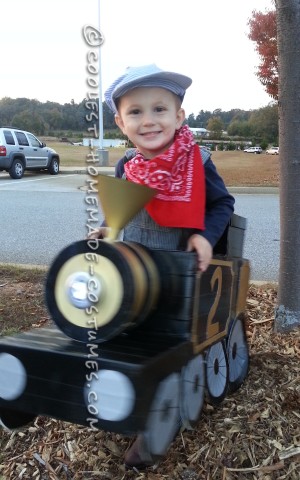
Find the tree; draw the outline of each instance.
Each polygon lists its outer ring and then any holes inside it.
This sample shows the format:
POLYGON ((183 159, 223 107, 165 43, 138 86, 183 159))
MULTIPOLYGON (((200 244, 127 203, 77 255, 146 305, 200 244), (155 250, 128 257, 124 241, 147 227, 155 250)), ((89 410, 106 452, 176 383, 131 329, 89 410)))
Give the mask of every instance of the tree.
POLYGON ((53 129, 61 129, 63 126, 63 116, 61 112, 60 112, 58 108, 53 108, 47 111, 47 118, 49 125, 50 128, 53 129))
POLYGON ((277 39, 276 10, 270 10, 265 13, 254 11, 252 13, 252 18, 249 19, 248 24, 250 28, 250 32, 248 36, 256 45, 256 50, 260 56, 261 62, 258 68, 257 76, 269 95, 276 100, 278 99, 278 62, 277 39))
POLYGON ((103 115, 103 124, 105 129, 117 129, 117 127, 114 118, 114 114, 110 109, 105 102, 102 103, 103 115))
POLYGON ((251 138, 253 135, 253 123, 251 126, 248 120, 242 120, 234 119, 229 125, 227 131, 228 131, 228 135, 232 136, 236 136, 246 138, 251 138))
POLYGON ((201 110, 198 114, 196 118, 196 127, 198 127, 202 128, 206 126, 209 119, 212 115, 213 114, 209 111, 205 111, 201 110))
POLYGON ((253 136, 260 140, 264 140, 268 143, 278 143, 278 105, 269 105, 253 112, 252 113, 248 122, 253 136))
POLYGON ((187 119, 187 123, 189 126, 189 127, 193 128, 197 127, 197 124, 193 113, 189 115, 187 119))
POLYGON ((18 128, 31 132, 37 135, 45 135, 46 125, 42 117, 38 114, 27 109, 15 115, 12 120, 12 124, 18 128))
POLYGON ((300 176, 300 97, 299 93, 300 77, 300 4, 299 0, 276 0, 279 73, 279 133, 280 155, 280 227, 281 231, 280 246, 280 260, 278 302, 275 314, 275 330, 280 331, 287 331, 300 326, 300 200, 299 180, 300 176))
POLYGON ((212 138, 220 138, 222 135, 222 130, 224 129, 224 125, 220 117, 215 117, 210 118, 207 124, 207 130, 211 131, 210 136, 212 138))

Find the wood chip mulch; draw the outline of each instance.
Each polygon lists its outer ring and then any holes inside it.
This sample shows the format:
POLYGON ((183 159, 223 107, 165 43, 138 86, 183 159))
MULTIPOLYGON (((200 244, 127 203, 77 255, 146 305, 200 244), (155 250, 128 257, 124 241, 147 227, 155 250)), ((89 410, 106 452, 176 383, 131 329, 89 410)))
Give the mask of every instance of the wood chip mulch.
POLYGON ((10 432, 0 431, 0 480, 13 480, 21 479, 40 480, 81 480, 85 479, 116 480, 156 480, 160 479, 177 480, 286 480, 300 480, 300 330, 285 335, 273 333, 274 307, 276 300, 276 290, 271 286, 264 287, 250 286, 247 304, 246 327, 251 359, 249 375, 239 391, 226 398, 220 406, 214 407, 206 402, 197 428, 193 431, 184 431, 174 441, 165 459, 158 464, 144 471, 124 471, 123 456, 132 439, 101 431, 93 432, 87 428, 39 416, 34 424, 21 431, 10 432))

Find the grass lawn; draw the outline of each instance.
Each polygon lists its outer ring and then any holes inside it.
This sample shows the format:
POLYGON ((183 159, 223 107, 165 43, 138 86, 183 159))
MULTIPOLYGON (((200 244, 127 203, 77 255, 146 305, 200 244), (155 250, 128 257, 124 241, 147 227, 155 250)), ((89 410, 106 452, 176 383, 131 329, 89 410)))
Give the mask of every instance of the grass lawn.
POLYGON ((220 175, 222 176, 227 186, 278 186, 279 178, 279 161, 278 156, 271 156, 264 153, 259 155, 253 154, 248 154, 241 151, 226 151, 224 152, 213 152, 212 159, 216 166, 220 175))
MULTIPOLYGON (((77 146, 71 145, 67 143, 55 141, 51 141, 47 140, 46 145, 56 150, 60 157, 62 166, 86 166, 87 155, 91 153, 90 147, 81 146, 77 146)), ((109 162, 110 166, 114 166, 118 160, 124 155, 126 149, 120 148, 109 148, 109 162)), ((96 153, 96 150, 93 151, 96 153)))

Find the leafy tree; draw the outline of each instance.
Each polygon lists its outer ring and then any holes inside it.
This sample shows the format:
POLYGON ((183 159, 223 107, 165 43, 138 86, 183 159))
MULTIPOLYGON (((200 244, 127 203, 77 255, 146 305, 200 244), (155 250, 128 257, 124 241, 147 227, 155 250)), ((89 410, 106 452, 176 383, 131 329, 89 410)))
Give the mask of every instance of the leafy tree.
POLYGON ((299 180, 300 176, 300 97, 299 93, 300 75, 300 64, 299 60, 300 48, 300 5, 299 0, 276 0, 278 43, 279 85, 279 133, 280 155, 280 258, 278 304, 275 317, 275 328, 279 331, 285 331, 295 328, 300 328, 300 257, 299 246, 300 216, 299 212, 300 198, 299 180))
MULTIPOLYGON (((11 125, 29 129, 33 130, 34 119, 37 114, 41 120, 41 126, 34 126, 34 133, 45 132, 42 134, 50 134, 60 136, 65 136, 67 131, 78 132, 77 135, 88 134, 87 129, 93 127, 95 123, 98 131, 98 99, 92 99, 88 105, 88 99, 83 99, 78 105, 72 100, 68 103, 62 105, 56 102, 52 102, 48 101, 44 103, 35 100, 24 98, 13 99, 5 97, 0 100, 0 126, 11 125), (33 115, 33 120, 30 119, 30 115, 33 115)), ((202 127, 207 128, 208 121, 213 117, 219 117, 223 125, 217 136, 223 128, 228 129, 233 120, 244 121, 242 125, 236 124, 231 126, 233 129, 231 134, 236 134, 249 138, 252 136, 252 131, 249 133, 248 122, 253 112, 236 109, 231 110, 226 113, 219 109, 214 112, 201 110, 196 117, 192 112, 185 121, 192 127, 202 127), (236 131, 239 126, 239 132, 236 131)), ((116 135, 120 138, 121 133, 115 124, 114 115, 103 101, 103 125, 105 131, 114 131, 116 135)))
POLYGON ((197 124, 193 113, 189 115, 187 119, 187 124, 192 128, 196 128, 197 126, 197 124))
POLYGON ((202 128, 206 128, 207 123, 210 118, 211 118, 212 114, 213 113, 209 111, 205 111, 201 110, 198 114, 196 118, 196 127, 202 128))
POLYGON ((256 11, 252 11, 252 18, 249 19, 248 23, 250 30, 248 37, 256 44, 256 50, 260 57, 261 62, 258 68, 257 76, 269 95, 276 100, 278 99, 278 62, 277 41, 277 37, 276 14, 275 10, 271 10, 264 13, 256 11))
POLYGON ((77 113, 77 104, 65 103, 62 112, 64 129, 77 130, 79 129, 77 113))
POLYGON ((21 129, 29 131, 37 135, 41 135, 45 134, 47 126, 46 124, 40 115, 27 109, 18 114, 14 115, 11 123, 21 129))
POLYGON ((249 124, 251 131, 252 135, 255 136, 259 140, 265 139, 264 140, 270 143, 274 143, 278 138, 278 105, 271 105, 252 112, 249 120, 249 124))
POLYGON ((230 151, 236 150, 236 146, 235 143, 234 143, 230 141, 227 145, 227 150, 230 151))
POLYGON ((13 101, 11 98, 5 97, 4 98, 0 100, 0 125, 2 126, 9 125, 13 116, 13 101))
POLYGON ((114 118, 114 114, 109 108, 105 102, 104 101, 102 106, 103 110, 103 124, 105 129, 116 129, 116 124, 114 118))
POLYGON ((229 135, 232 136, 236 136, 244 138, 249 138, 253 136, 253 127, 249 122, 248 120, 242 120, 234 119, 229 125, 227 130, 229 135))
POLYGON ((241 121, 247 121, 249 118, 250 112, 238 109, 233 109, 228 112, 221 112, 221 117, 226 127, 228 128, 229 124, 234 121, 236 120, 241 121))
POLYGON ((50 128, 54 129, 59 129, 63 128, 63 115, 60 110, 56 107, 50 109, 47 114, 47 120, 49 124, 50 128))
POLYGON ((221 117, 220 116, 222 113, 222 109, 215 109, 213 112, 213 116, 217 117, 221 117))
POLYGON ((215 116, 211 118, 210 118, 207 124, 207 131, 208 129, 211 133, 210 132, 210 137, 219 138, 222 136, 222 130, 224 129, 224 125, 220 117, 215 116))

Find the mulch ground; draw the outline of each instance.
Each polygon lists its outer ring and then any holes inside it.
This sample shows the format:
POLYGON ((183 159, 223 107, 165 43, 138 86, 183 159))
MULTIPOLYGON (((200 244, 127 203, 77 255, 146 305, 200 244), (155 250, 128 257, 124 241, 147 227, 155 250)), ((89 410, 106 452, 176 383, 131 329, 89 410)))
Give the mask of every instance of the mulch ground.
MULTIPOLYGON (((300 330, 286 335, 273 333, 274 307, 276 300, 276 291, 272 286, 262 287, 251 286, 248 295, 246 318, 246 328, 251 358, 249 375, 239 391, 226 398, 220 406, 214 407, 206 402, 197 428, 193 431, 183 431, 173 443, 165 459, 158 464, 144 471, 124 471, 123 456, 131 441, 128 437, 99 431, 95 433, 87 428, 39 416, 31 426, 19 431, 12 432, 0 431, 0 480, 28 479, 33 480, 79 480, 88 479, 117 480, 157 480, 161 479, 176 480, 274 480, 300 480, 300 330)), ((26 294, 39 295, 35 286, 26 284, 26 294)), ((42 312, 44 324, 47 314, 42 312)))

